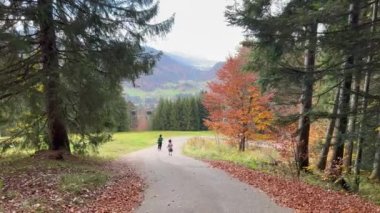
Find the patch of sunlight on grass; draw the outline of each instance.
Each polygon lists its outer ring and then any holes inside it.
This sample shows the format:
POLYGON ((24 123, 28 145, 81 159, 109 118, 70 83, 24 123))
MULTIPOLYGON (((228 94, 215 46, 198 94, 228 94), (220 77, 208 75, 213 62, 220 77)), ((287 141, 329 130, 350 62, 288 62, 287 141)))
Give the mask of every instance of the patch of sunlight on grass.
POLYGON ((60 181, 60 189, 63 191, 72 193, 76 194, 80 194, 86 190, 91 190, 105 185, 109 177, 109 176, 102 172, 97 172, 93 171, 93 172, 66 174, 62 175, 60 181))
POLYGON ((98 156, 109 158, 116 158, 129 153, 149 147, 155 145, 157 141, 158 135, 162 134, 165 142, 172 137, 185 136, 212 136, 214 132, 206 131, 193 131, 195 132, 187 131, 148 131, 144 132, 129 132, 115 133, 113 136, 113 140, 100 146, 98 150, 98 156))
MULTIPOLYGON (((12 162, 19 159, 23 158, 28 157, 35 153, 36 150, 32 148, 23 148, 12 146, 4 150, 2 148, 4 147, 0 146, 0 163, 12 162)), ((4 141, 1 141, 9 138, 7 137, 0 137, 0 144, 4 141)), ((21 139, 16 139, 16 141, 19 141, 21 139)))
POLYGON ((380 185, 378 181, 374 181, 367 178, 367 176, 365 177, 362 176, 360 181, 359 194, 361 196, 373 201, 378 205, 380 205, 380 185))
POLYGON ((74 156, 68 159, 63 160, 38 159, 31 157, 27 155, 10 155, 4 158, 0 158, 0 164, 1 172, 0 179, 2 175, 12 175, 24 173, 29 171, 42 170, 55 170, 86 171, 90 171, 99 170, 102 166, 109 161, 106 159, 95 156, 74 156))
POLYGON ((198 138, 191 138, 185 146, 183 150, 185 154, 194 157, 203 159, 216 160, 221 160, 228 161, 249 167, 249 168, 256 169, 263 164, 268 164, 272 162, 280 156, 274 149, 266 148, 258 148, 250 150, 246 150, 245 152, 240 152, 236 149, 224 143, 218 143, 212 139, 198 138))

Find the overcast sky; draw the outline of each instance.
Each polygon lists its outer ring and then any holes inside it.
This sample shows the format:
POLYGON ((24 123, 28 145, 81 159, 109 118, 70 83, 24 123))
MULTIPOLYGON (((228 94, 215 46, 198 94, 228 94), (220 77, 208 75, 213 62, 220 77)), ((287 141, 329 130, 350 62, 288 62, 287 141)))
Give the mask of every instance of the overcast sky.
POLYGON ((160 0, 160 13, 156 21, 169 17, 174 13, 176 14, 174 27, 170 33, 163 39, 158 38, 153 41, 149 41, 148 45, 167 52, 180 53, 188 55, 216 61, 223 61, 230 55, 235 54, 240 41, 243 41, 243 34, 240 28, 228 26, 224 16, 225 7, 232 4, 235 0, 160 0))

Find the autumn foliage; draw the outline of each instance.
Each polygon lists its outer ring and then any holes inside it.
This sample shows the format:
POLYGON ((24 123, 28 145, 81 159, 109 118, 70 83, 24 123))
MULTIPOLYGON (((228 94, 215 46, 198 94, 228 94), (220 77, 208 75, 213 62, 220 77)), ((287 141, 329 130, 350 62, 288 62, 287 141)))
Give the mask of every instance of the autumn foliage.
MULTIPOLYGON (((217 80, 208 84, 209 92, 204 96, 203 103, 209 113, 208 117, 205 121, 206 126, 233 139, 240 139, 240 145, 244 146, 246 140, 253 139, 261 139, 266 136, 268 128, 272 121, 273 116, 268 105, 272 95, 262 95, 258 86, 254 85, 257 79, 256 75, 252 72, 241 71, 246 61, 245 55, 242 50, 238 56, 229 58, 226 63, 217 73, 217 80)), ((240 147, 243 152, 244 147, 240 147)))

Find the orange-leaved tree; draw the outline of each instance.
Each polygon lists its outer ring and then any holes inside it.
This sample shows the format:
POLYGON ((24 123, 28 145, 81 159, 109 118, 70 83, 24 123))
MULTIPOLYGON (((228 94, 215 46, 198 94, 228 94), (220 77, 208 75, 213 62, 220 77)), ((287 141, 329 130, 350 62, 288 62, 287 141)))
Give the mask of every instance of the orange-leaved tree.
POLYGON ((207 127, 227 136, 235 141, 238 141, 240 151, 244 151, 246 146, 246 140, 261 139, 265 137, 272 120, 273 116, 269 108, 268 104, 271 98, 271 94, 262 95, 258 86, 254 85, 257 79, 255 73, 242 71, 243 66, 246 62, 246 57, 243 50, 238 56, 229 58, 226 63, 217 73, 217 80, 208 84, 208 91, 204 96, 203 103, 209 114, 204 123, 207 127))

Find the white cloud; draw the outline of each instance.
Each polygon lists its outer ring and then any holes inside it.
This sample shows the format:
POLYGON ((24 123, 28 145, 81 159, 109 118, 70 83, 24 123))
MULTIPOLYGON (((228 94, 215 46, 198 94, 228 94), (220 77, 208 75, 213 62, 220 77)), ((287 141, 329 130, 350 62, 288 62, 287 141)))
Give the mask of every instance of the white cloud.
POLYGON ((176 18, 172 31, 164 38, 157 38, 154 40, 148 41, 148 45, 161 50, 171 52, 178 52, 193 56, 200 57, 211 60, 220 61, 231 55, 235 54, 236 50, 239 46, 239 42, 243 40, 243 34, 240 28, 228 26, 224 16, 225 6, 233 4, 234 0, 160 0, 160 13, 156 20, 159 21, 169 17, 175 12, 176 18))

